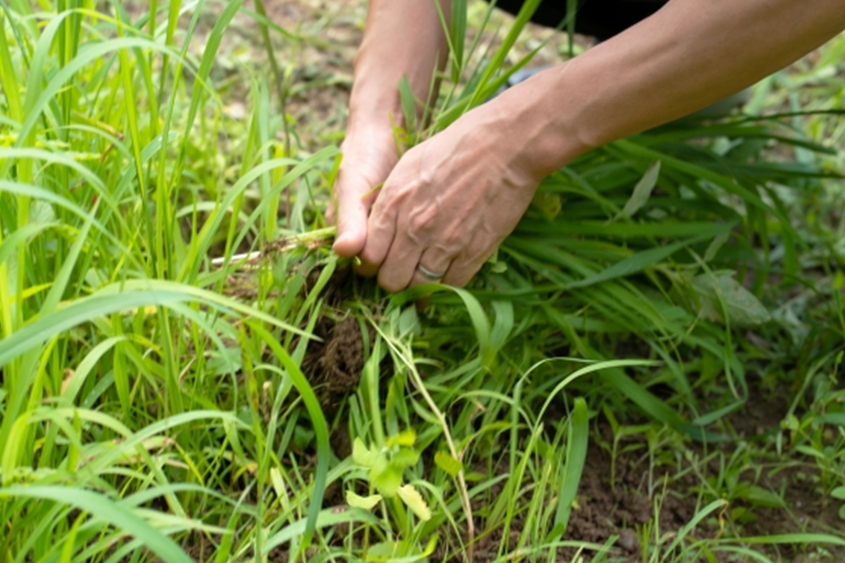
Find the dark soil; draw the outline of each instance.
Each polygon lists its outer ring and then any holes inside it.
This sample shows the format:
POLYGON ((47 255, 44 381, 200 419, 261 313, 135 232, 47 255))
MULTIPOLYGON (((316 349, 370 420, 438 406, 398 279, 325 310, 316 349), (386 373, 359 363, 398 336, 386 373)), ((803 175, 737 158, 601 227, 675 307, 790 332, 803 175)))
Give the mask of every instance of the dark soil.
POLYGON ((331 416, 341 404, 347 394, 357 388, 364 363, 362 331, 356 318, 350 315, 334 324, 328 317, 323 317, 318 323, 314 333, 324 341, 310 345, 303 364, 303 369, 316 393, 327 416, 331 416))
MULTIPOLYGON (((652 525, 651 540, 646 548, 649 554, 654 551, 654 536, 669 538, 692 520, 713 498, 699 498, 702 481, 715 478, 720 472, 719 459, 698 466, 699 476, 689 472, 679 476, 675 466, 655 466, 650 477, 648 461, 638 452, 620 454, 615 461, 615 485, 610 484, 612 457, 593 437, 591 442, 577 497, 577 506, 572 511, 564 540, 602 544, 612 537, 617 537, 608 559, 617 563, 637 563, 643 561, 642 530, 652 525), (649 479, 654 493, 649 495, 649 479), (664 490, 664 478, 668 483, 664 490)), ((763 507, 741 499, 733 499, 723 513, 713 512, 688 534, 687 538, 704 540, 722 537, 746 537, 801 533, 826 533, 842 537, 845 528, 838 516, 839 505, 832 501, 818 483, 818 471, 811 465, 770 474, 757 472, 750 468, 741 473, 740 479, 763 489, 782 492, 786 507, 763 507), (740 514, 751 521, 733 517, 740 514)), ((777 562, 845 561, 845 548, 825 546, 807 547, 755 545, 749 547, 777 562)), ((758 414, 748 416, 746 431, 763 436, 777 426, 785 411, 776 408, 784 403, 774 401, 775 407, 745 408, 758 414)), ((475 552, 476 563, 486 563, 497 559, 503 538, 501 528, 485 532, 483 522, 476 521, 479 538, 475 552)), ((517 518, 512 524, 508 546, 516 547, 524 523, 517 518)), ((560 548, 555 561, 572 562, 579 552, 576 548, 560 548)), ((699 459, 705 453, 700 445, 690 443, 690 448, 699 459)), ((719 552, 716 560, 721 563, 737 560, 719 552)), ((487 501, 479 498, 473 509, 478 513, 487 501)), ((610 441, 609 429, 600 430, 605 443, 610 441)), ((584 563, 592 561, 590 552, 581 552, 584 563)), ((725 444, 725 455, 729 456, 735 445, 725 444)), ((441 560, 445 554, 445 550, 436 553, 432 560, 441 560)), ((690 468, 685 460, 678 465, 681 471, 690 468)), ((490 495, 494 498, 503 492, 500 487, 490 495)), ((635 445, 633 439, 622 445, 635 445)), ((507 472, 504 465, 499 472, 507 472)), ((448 553, 456 553, 454 546, 448 553)))
MULTIPOLYGON (((571 514, 566 539, 602 544, 612 535, 619 535, 616 545, 629 556, 631 562, 640 560, 640 545, 637 536, 632 530, 647 524, 653 519, 659 506, 659 524, 661 533, 676 531, 689 522, 696 513, 696 498, 692 496, 685 498, 678 497, 670 491, 663 497, 649 498, 647 491, 647 467, 637 464, 632 457, 622 456, 616 462, 616 475, 618 483, 611 487, 609 480, 611 472, 611 455, 593 445, 590 449, 579 489, 579 506, 571 514)), ((559 551, 559 559, 569 561, 576 551, 568 548, 559 551)), ((659 472, 655 477, 660 478, 659 472)))
MULTIPOLYGON (((659 511, 659 529, 661 534, 676 531, 688 523, 697 511, 695 496, 679 497, 672 492, 649 499, 647 492, 647 467, 636 461, 634 455, 620 455, 616 462, 616 486, 610 487, 611 455, 593 443, 590 447, 577 498, 577 507, 572 510, 564 540, 603 544, 612 536, 618 536, 614 547, 612 560, 622 563, 634 563, 642 560, 639 539, 635 530, 649 523, 659 511)), ((496 559, 502 538, 501 530, 496 530, 479 540, 475 555, 477 563, 485 563, 496 559)), ((567 562, 572 561, 578 552, 576 548, 559 548, 556 561, 567 562)), ((515 545, 524 524, 517 519, 511 527, 511 546, 515 545)), ((705 527, 697 531, 697 537, 711 537, 715 531, 711 528, 705 527)), ((583 552, 584 563, 591 561, 590 553, 583 552)), ((655 473, 655 478, 662 480, 662 474, 655 473)))

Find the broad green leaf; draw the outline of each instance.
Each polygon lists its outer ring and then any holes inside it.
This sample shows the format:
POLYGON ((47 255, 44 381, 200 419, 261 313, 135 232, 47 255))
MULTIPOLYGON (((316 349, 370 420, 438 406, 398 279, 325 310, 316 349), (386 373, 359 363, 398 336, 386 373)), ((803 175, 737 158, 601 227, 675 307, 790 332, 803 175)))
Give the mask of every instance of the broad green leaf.
POLYGON ((367 551, 366 561, 369 563, 387 563, 391 561, 396 561, 398 557, 404 558, 415 551, 411 544, 406 541, 386 541, 373 544, 367 551))
POLYGON ((481 362, 487 367, 495 360, 496 352, 491 343, 491 330, 489 321, 479 301, 473 294, 466 290, 436 283, 428 283, 415 286, 393 297, 391 304, 395 306, 403 306, 407 301, 414 300, 442 291, 452 291, 460 297, 465 306, 475 330, 479 346, 481 362))
POLYGON ((700 298, 701 304, 701 312, 704 318, 721 323, 725 323, 724 312, 719 297, 724 301, 731 324, 735 326, 745 326, 762 324, 769 321, 771 317, 768 311, 753 294, 734 279, 733 272, 716 272, 712 274, 703 274, 695 278, 691 283, 700 298))
POLYGON ((845 500, 845 486, 841 486, 836 488, 831 492, 831 496, 834 498, 841 500, 845 500))
POLYGON ((34 223, 51 224, 56 220, 56 214, 54 209, 50 203, 38 200, 32 202, 30 213, 30 221, 34 223))
POLYGON ((391 461, 395 466, 404 468, 412 466, 416 464, 420 456, 419 452, 409 448, 404 448, 393 454, 391 461))
POLYGON ((284 368, 301 397, 309 416, 316 435, 317 451, 317 459, 307 518, 301 548, 308 547, 313 537, 314 531, 317 526, 326 485, 329 466, 330 447, 328 426, 321 406, 307 378, 275 337, 253 320, 249 320, 250 328, 264 341, 284 368))
POLYGON ((457 83, 460 78, 460 73, 464 66, 464 47, 466 35, 467 19, 467 13, 468 9, 466 0, 453 0, 452 5, 452 11, 450 35, 450 43, 452 59, 452 80, 457 83))
POLYGON ((388 498, 392 498, 396 495, 401 483, 402 469, 392 464, 386 464, 381 471, 377 471, 375 466, 370 471, 370 478, 372 483, 383 497, 388 498))
POLYGON ((352 458, 355 463, 369 468, 373 466, 376 460, 376 454, 368 449, 360 438, 356 438, 353 442, 352 458))
POLYGON ((813 426, 816 427, 821 424, 827 424, 845 426, 845 412, 834 412, 830 413, 827 413, 814 417, 812 421, 813 426))
POLYGON ((408 484, 398 488, 398 494, 403 501, 417 516, 421 521, 428 521, 431 517, 431 512, 427 504, 418 491, 411 485, 408 484))
POLYGON ((420 330, 420 325, 419 320, 415 306, 409 306, 403 310, 399 317, 399 334, 401 338, 406 338, 413 334, 417 334, 420 330))
POLYGON ((381 495, 376 494, 364 497, 357 495, 353 490, 347 490, 345 496, 347 504, 354 508, 358 508, 366 510, 372 510, 382 499, 381 495))
POLYGON ((188 301, 195 301, 222 311, 236 311, 278 326, 307 337, 311 336, 270 316, 254 308, 245 306, 236 300, 188 285, 160 280, 134 280, 123 283, 106 286, 92 295, 78 299, 62 309, 42 317, 0 342, 0 367, 27 351, 40 345, 55 335, 81 324, 112 313, 153 305, 158 306, 173 306, 188 301))
POLYGON ((435 464, 452 477, 457 477, 463 469, 463 465, 462 462, 456 459, 447 452, 437 451, 434 458, 435 464))
POLYGON ((417 102, 407 76, 403 76, 398 85, 398 90, 400 98, 400 103, 404 118, 404 127, 407 138, 404 143, 409 147, 415 145, 415 134, 417 127, 417 102))

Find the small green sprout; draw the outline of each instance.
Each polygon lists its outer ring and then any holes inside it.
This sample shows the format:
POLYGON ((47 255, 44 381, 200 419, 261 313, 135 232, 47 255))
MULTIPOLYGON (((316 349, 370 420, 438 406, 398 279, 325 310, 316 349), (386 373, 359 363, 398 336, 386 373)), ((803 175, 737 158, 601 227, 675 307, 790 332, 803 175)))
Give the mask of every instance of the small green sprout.
POLYGON ((355 464, 368 468, 368 478, 372 486, 377 490, 378 494, 362 497, 350 490, 346 491, 346 501, 351 506, 371 511, 383 498, 390 499, 397 495, 412 512, 422 521, 428 521, 431 517, 431 512, 427 504, 418 491, 410 484, 402 485, 402 476, 406 468, 416 464, 419 459, 419 452, 413 449, 417 434, 412 430, 407 430, 399 434, 388 438, 383 449, 368 448, 360 438, 354 439, 352 457, 355 464))

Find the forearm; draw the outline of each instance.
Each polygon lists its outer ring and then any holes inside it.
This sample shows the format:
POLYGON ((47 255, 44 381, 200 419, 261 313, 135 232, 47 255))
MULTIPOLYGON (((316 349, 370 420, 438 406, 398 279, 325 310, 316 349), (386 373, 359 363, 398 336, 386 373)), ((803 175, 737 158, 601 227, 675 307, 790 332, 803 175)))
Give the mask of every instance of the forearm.
POLYGON ((811 51, 845 28, 845 2, 837 0, 673 0, 657 14, 571 61, 541 74, 500 97, 498 111, 520 127, 533 143, 532 166, 541 174, 549 173, 587 150, 689 114, 744 88, 811 51))
POLYGON ((430 91, 435 70, 445 64, 448 56, 448 44, 436 2, 440 3, 440 7, 448 25, 451 9, 451 0, 371 0, 363 40, 354 62, 354 79, 350 102, 350 128, 388 124, 391 117, 401 124, 402 116, 398 85, 403 76, 407 78, 416 99, 425 103, 434 93, 430 91))

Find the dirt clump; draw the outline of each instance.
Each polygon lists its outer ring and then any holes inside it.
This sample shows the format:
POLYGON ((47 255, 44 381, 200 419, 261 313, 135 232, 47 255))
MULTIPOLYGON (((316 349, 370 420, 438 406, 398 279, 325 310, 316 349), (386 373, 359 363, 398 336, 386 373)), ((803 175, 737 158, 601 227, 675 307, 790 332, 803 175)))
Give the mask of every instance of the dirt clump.
POLYGON ((363 334, 358 320, 354 316, 350 315, 336 322, 325 316, 320 319, 315 327, 314 334, 323 340, 311 342, 303 363, 303 371, 314 389, 327 417, 333 419, 344 398, 358 387, 365 360, 364 353, 363 334))

